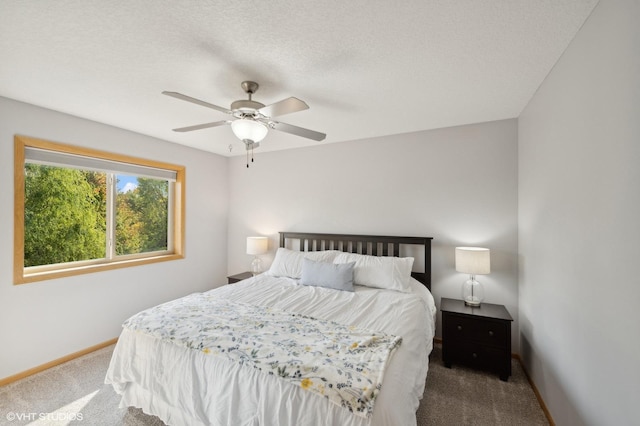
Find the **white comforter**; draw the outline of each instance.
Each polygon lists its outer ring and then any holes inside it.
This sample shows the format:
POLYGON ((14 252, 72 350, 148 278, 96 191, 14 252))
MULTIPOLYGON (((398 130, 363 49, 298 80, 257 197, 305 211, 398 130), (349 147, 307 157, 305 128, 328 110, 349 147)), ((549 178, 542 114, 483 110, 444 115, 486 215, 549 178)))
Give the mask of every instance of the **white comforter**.
POLYGON ((328 400, 274 376, 226 360, 204 357, 198 352, 149 335, 124 329, 117 344, 106 379, 122 397, 121 406, 135 406, 150 414, 156 415, 170 425, 342 425, 349 426, 416 425, 415 415, 424 387, 435 324, 434 319, 436 310, 431 294, 417 281, 411 281, 412 294, 355 286, 355 293, 316 287, 300 286, 292 279, 276 278, 263 274, 249 280, 212 290, 216 297, 263 306, 273 306, 283 310, 401 336, 403 342, 395 352, 385 373, 381 390, 376 400, 372 416, 368 418, 359 417, 328 400))

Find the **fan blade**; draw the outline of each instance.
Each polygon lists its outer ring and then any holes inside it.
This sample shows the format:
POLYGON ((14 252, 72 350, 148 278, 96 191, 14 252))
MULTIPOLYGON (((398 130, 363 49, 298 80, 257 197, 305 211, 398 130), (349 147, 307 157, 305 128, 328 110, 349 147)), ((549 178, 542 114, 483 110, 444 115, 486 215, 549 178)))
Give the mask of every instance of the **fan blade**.
POLYGON ((222 120, 224 121, 220 121, 207 123, 196 125, 185 127, 173 129, 173 131, 178 132, 186 132, 203 129, 208 128, 215 127, 231 123, 231 121, 227 120, 222 120))
POLYGON ((307 129, 292 125, 275 121, 271 121, 272 128, 281 131, 285 132, 299 136, 317 141, 321 141, 326 138, 326 134, 307 129))
POLYGON ((258 110, 261 114, 267 117, 274 117, 308 109, 309 107, 305 102, 295 97, 291 97, 280 101, 263 107, 258 110))
POLYGON ((231 114, 230 110, 226 108, 220 107, 216 105, 182 94, 177 92, 163 91, 162 94, 193 103, 225 113, 231 114))

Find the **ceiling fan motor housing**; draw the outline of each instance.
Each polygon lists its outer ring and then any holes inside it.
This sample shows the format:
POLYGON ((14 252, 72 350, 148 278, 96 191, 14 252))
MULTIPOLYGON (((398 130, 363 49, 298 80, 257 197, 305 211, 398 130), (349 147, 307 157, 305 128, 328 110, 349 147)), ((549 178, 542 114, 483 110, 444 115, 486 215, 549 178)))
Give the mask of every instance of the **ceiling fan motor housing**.
POLYGON ((259 102, 251 100, 238 100, 231 103, 231 111, 236 111, 236 110, 244 112, 253 112, 265 106, 265 105, 259 102))

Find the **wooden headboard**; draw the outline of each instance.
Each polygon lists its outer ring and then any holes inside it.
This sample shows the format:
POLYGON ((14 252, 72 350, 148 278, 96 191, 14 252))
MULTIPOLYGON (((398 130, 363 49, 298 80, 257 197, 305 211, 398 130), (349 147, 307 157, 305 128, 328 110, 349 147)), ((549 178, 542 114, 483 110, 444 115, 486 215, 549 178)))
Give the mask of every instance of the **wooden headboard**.
POLYGON ((400 256, 400 245, 419 245, 424 247, 424 272, 412 272, 412 276, 431 290, 431 237, 374 236, 370 235, 330 234, 318 233, 291 232, 280 232, 280 247, 286 247, 287 240, 299 240, 298 251, 339 250, 345 252, 355 253, 378 256, 400 256))

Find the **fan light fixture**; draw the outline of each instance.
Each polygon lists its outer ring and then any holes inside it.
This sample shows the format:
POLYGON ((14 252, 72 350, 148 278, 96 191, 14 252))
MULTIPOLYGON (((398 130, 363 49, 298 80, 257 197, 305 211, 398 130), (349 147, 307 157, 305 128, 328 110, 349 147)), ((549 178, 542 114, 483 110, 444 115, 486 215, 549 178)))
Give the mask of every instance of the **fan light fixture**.
POLYGON ((263 140, 267 134, 268 130, 267 126, 262 123, 249 118, 236 119, 230 124, 233 132, 237 138, 244 142, 248 141, 253 143, 257 143, 263 140))

